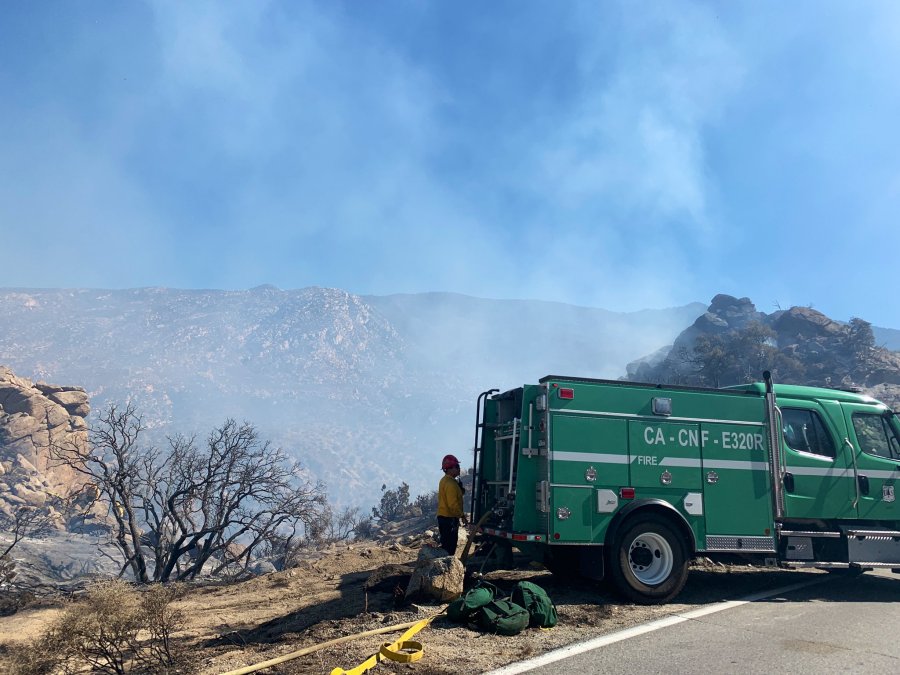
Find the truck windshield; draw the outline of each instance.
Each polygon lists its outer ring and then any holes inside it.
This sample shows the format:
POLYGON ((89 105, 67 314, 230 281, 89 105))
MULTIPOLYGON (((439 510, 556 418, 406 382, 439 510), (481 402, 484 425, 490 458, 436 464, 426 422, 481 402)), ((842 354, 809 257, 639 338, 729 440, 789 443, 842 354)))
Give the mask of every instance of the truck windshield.
POLYGON ((869 454, 890 459, 900 459, 900 438, 886 415, 863 413, 854 413, 852 419, 855 432, 862 451, 869 454))

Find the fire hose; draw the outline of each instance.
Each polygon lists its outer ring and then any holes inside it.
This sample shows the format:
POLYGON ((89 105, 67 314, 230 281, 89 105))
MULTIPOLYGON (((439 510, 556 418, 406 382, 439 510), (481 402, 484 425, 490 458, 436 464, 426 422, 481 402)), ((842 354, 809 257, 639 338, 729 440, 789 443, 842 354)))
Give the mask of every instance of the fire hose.
MULTIPOLYGON (((335 667, 329 675, 361 675, 382 661, 387 660, 403 663, 409 663, 419 660, 423 654, 423 644, 409 639, 446 611, 446 606, 441 611, 429 618, 411 622, 384 627, 339 638, 307 647, 288 654, 249 666, 224 673, 221 675, 246 675, 314 652, 326 648, 364 637, 407 629, 394 643, 383 643, 379 651, 357 667, 350 670, 335 667)), ((493 512, 488 510, 470 530, 470 535, 461 556, 461 561, 464 565, 469 555, 474 535, 493 512)))
MULTIPOLYGON (((404 629, 408 629, 396 642, 383 644, 379 654, 385 653, 383 658, 405 662, 410 662, 421 658, 422 648, 421 644, 407 639, 426 626, 445 610, 437 614, 427 619, 384 627, 339 638, 307 647, 276 658, 227 672, 221 675, 246 675, 314 652, 322 649, 351 641, 360 638, 404 629), (414 645, 418 647, 418 656, 413 656, 409 653, 414 645), (396 659, 392 658, 396 654, 396 659)), ((356 669, 345 671, 337 667, 332 673, 346 673, 355 675, 366 671, 356 669)), ((367 670, 383 659, 378 659, 371 664, 367 670)))

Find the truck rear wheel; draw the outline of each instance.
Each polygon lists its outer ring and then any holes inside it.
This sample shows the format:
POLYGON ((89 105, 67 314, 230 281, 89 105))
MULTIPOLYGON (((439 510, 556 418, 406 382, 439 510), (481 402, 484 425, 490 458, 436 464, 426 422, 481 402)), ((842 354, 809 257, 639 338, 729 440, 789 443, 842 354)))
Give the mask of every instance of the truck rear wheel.
POLYGON ((670 601, 683 589, 688 575, 687 556, 683 540, 669 523, 655 516, 637 516, 625 522, 617 534, 610 553, 611 573, 618 590, 627 598, 639 604, 658 604, 670 601))

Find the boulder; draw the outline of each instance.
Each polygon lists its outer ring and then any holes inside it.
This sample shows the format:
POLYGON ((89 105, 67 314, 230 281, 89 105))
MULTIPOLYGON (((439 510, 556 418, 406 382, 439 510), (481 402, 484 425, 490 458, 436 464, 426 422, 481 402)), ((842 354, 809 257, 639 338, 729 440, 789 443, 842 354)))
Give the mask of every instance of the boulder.
POLYGON ((29 474, 38 472, 37 471, 36 467, 27 459, 21 454, 16 455, 16 460, 19 465, 25 472, 29 474))
POLYGON ((447 555, 446 551, 435 544, 423 546, 417 554, 416 566, 447 555))
POLYGON ((4 402, 4 409, 8 414, 23 413, 35 418, 39 419, 43 417, 45 413, 45 409, 50 403, 47 399, 36 392, 32 393, 28 391, 16 390, 18 391, 7 392, 7 396, 4 402))
POLYGON ((85 417, 90 413, 90 407, 87 394, 83 390, 75 389, 71 389, 62 391, 50 393, 48 397, 55 402, 64 408, 70 416, 85 417))
POLYGON ((250 573, 256 576, 259 576, 272 573, 276 571, 274 564, 266 560, 258 560, 251 565, 249 569, 250 573))
POLYGON ((32 435, 39 430, 40 426, 34 418, 22 413, 11 415, 0 416, 0 446, 5 445, 10 447, 16 442, 32 435))
MULTIPOLYGON (((419 594, 432 598, 440 602, 449 602, 462 594, 465 569, 461 561, 456 556, 449 556, 441 549, 431 549, 445 554, 439 557, 421 556, 413 572, 405 594, 406 598, 419 594)), ((431 547, 424 547, 423 551, 431 547)))
POLYGON ((66 391, 74 388, 57 385, 53 385, 42 381, 36 381, 33 386, 42 393, 49 396, 51 394, 66 391))
POLYGON ((694 328, 700 333, 722 333, 730 329, 728 321, 721 317, 711 312, 707 312, 697 319, 694 324, 694 328))
POLYGON ((840 337, 845 332, 845 328, 840 324, 832 320, 820 312, 807 307, 793 307, 779 315, 773 323, 773 327, 778 334, 781 341, 782 336, 798 339, 813 339, 817 337, 840 337))

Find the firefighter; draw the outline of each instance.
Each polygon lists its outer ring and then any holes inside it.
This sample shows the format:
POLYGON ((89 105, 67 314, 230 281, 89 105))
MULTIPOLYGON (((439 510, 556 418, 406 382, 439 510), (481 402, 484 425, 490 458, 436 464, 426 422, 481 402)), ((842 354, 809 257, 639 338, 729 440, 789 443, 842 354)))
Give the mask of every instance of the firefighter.
POLYGON ((447 454, 442 461, 442 469, 445 475, 440 481, 438 492, 438 523, 441 545, 449 555, 454 555, 457 547, 459 526, 461 521, 464 526, 468 524, 467 518, 463 508, 463 496, 464 490, 458 480, 460 473, 460 462, 453 454, 447 454))

